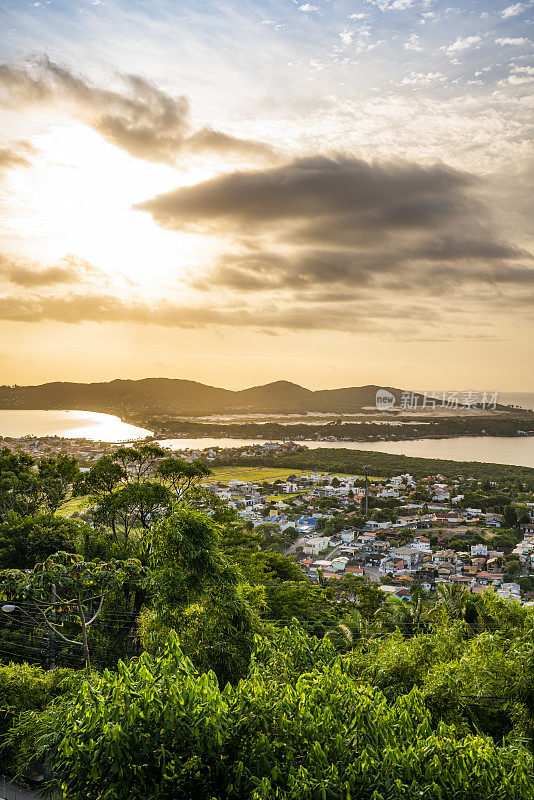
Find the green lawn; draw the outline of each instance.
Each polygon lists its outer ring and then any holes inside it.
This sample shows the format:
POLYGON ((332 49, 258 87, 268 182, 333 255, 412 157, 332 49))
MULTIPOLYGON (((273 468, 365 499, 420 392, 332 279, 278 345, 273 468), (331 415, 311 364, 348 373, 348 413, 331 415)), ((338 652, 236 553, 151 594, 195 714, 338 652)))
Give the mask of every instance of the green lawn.
POLYGON ((68 500, 57 510, 57 514, 64 517, 71 517, 74 513, 78 513, 82 511, 93 504, 89 497, 75 497, 68 500))
MULTIPOLYGON (((210 467, 212 470, 212 474, 208 480, 216 479, 225 482, 232 479, 247 481, 258 483, 265 481, 271 482, 278 479, 284 480, 291 475, 297 475, 312 474, 315 470, 309 470, 265 467, 238 465, 239 466, 210 467)), ((339 478, 344 477, 359 477, 338 472, 336 474, 339 478)), ((370 481, 381 481, 385 478, 380 478, 369 476, 370 481)))

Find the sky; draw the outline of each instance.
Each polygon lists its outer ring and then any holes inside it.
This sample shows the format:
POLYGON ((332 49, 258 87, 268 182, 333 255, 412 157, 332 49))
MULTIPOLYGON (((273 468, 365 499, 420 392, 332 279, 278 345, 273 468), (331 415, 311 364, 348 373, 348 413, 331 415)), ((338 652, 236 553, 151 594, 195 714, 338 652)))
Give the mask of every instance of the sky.
POLYGON ((4 0, 0 6, 0 383, 34 384, 54 380, 89 381, 167 375, 236 389, 284 378, 314 388, 372 384, 434 390, 534 391, 534 272, 532 146, 534 63, 532 48, 534 2, 463 2, 461 6, 438 0, 281 0, 277 2, 194 2, 170 0, 4 0))

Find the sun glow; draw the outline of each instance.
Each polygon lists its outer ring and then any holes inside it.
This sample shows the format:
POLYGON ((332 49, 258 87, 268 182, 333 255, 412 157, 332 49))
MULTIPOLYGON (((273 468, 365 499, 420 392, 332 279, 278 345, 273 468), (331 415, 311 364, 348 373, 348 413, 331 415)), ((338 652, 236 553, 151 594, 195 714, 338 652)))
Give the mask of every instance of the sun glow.
POLYGON ((212 241, 198 236, 162 231, 148 214, 132 209, 135 203, 182 185, 193 183, 206 177, 206 166, 189 168, 186 173, 164 165, 137 160, 107 143, 98 134, 81 124, 71 122, 47 127, 30 140, 38 153, 32 157, 33 166, 13 173, 10 182, 10 207, 2 222, 3 231, 14 252, 48 264, 55 263, 70 253, 85 259, 108 276, 109 290, 120 290, 127 294, 142 293, 142 297, 161 296, 162 288, 182 296, 187 292, 187 276, 200 270, 211 258, 217 246, 212 241))

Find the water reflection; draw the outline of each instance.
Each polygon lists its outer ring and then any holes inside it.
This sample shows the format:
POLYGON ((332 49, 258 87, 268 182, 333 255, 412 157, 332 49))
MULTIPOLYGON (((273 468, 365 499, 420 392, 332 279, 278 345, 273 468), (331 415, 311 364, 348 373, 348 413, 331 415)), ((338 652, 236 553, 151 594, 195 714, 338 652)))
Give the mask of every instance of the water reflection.
POLYGON ((96 412, 77 410, 62 411, 56 410, 0 410, 0 435, 6 437, 34 436, 39 437, 55 435, 66 438, 85 438, 93 441, 116 442, 141 439, 152 434, 149 430, 123 422, 118 416, 96 412))

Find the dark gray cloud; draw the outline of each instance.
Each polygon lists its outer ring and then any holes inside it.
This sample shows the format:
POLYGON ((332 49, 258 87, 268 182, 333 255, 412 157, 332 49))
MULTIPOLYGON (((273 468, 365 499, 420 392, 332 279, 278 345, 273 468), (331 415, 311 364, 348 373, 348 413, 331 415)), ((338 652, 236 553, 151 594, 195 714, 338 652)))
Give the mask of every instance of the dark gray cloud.
POLYGON ((106 90, 92 84, 88 80, 53 62, 45 56, 21 66, 0 64, 0 103, 18 108, 39 104, 56 104, 75 117, 90 125, 109 141, 136 157, 149 160, 173 163, 182 152, 198 152, 213 151, 224 155, 231 154, 272 157, 274 152, 268 145, 255 141, 232 136, 209 128, 193 129, 191 124, 189 102, 186 96, 171 96, 143 77, 131 74, 121 76, 124 87, 122 92, 106 90))
POLYGON ((429 166, 404 162, 378 163, 342 156, 335 158, 320 157, 301 159, 273 168, 227 174, 161 195, 138 205, 164 227, 232 237, 240 247, 217 261, 211 274, 197 279, 196 288, 208 291, 217 286, 240 292, 313 290, 316 298, 340 287, 363 290, 369 287, 382 287, 397 293, 421 290, 431 294, 470 284, 528 285, 534 277, 531 254, 505 239, 479 196, 483 185, 476 177, 440 164, 429 166), (522 260, 523 265, 509 265, 522 260))
POLYGON ((380 163, 342 156, 336 158, 316 157, 298 159, 286 165, 261 170, 232 172, 192 186, 180 188, 136 205, 138 209, 150 212, 158 223, 171 229, 209 231, 231 230, 263 232, 278 231, 282 238, 295 241, 330 241, 334 238, 352 242, 401 230, 439 230, 453 218, 458 219, 468 210, 473 213, 478 201, 467 192, 478 183, 474 176, 442 165, 426 166, 407 162, 380 163))

